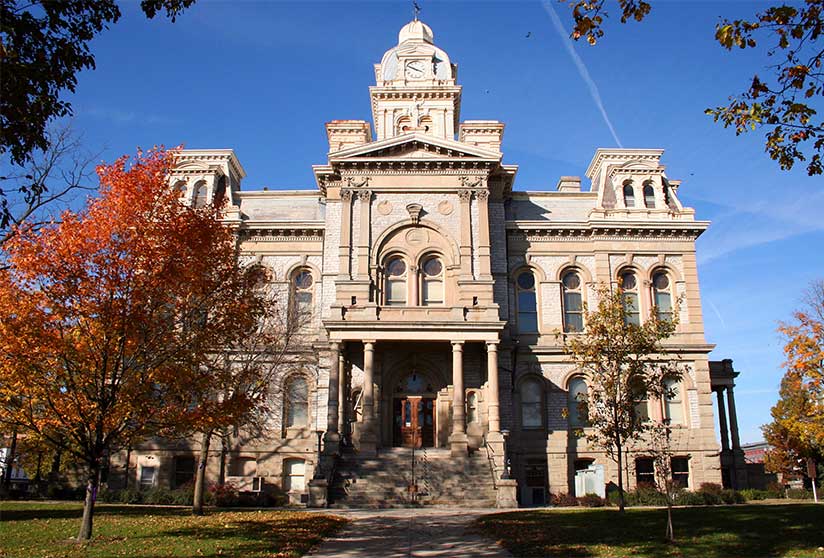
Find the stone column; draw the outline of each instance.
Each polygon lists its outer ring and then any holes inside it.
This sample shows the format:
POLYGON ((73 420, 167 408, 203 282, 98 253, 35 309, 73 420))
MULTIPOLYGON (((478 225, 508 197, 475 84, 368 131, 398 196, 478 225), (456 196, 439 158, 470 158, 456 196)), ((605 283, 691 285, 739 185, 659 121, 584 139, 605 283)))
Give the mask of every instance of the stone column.
POLYGON ((362 431, 360 435, 360 452, 363 454, 374 454, 376 451, 376 435, 374 421, 374 340, 364 340, 364 356, 363 360, 364 368, 362 399, 362 431))
POLYGON ((340 350, 338 361, 338 412, 339 416, 338 425, 338 431, 341 436, 345 436, 347 432, 347 416, 348 412, 346 403, 347 399, 345 359, 343 352, 340 350))
POLYGON ((368 266, 369 258, 370 236, 370 226, 371 224, 370 213, 372 193, 370 190, 358 190, 358 197, 360 204, 360 226, 358 242, 357 271, 357 275, 358 279, 364 280, 368 279, 369 270, 368 266))
POLYGON ((339 265, 338 278, 344 280, 350 279, 351 226, 352 191, 341 189, 340 193, 341 203, 341 225, 339 251, 339 265))
POLYGON ((416 306, 420 305, 420 271, 418 266, 413 265, 408 268, 407 272, 409 279, 408 283, 410 291, 408 294, 409 306, 416 306))
POLYGON ((458 191, 460 210, 460 243, 459 247, 460 259, 460 273, 462 279, 471 279, 472 275, 472 249, 471 226, 471 203, 472 191, 468 189, 463 189, 458 191))
POLYGON ((732 386, 727 386, 727 399, 729 412, 730 430, 732 441, 732 450, 740 450, 740 443, 739 434, 733 388, 732 386))
POLYGON ((487 401, 489 429, 490 433, 495 433, 500 432, 500 425, 498 367, 498 342, 486 342, 487 352, 488 388, 487 401))
POLYGON ((717 389, 716 393, 718 405, 719 418, 720 432, 722 451, 729 451, 729 443, 728 430, 724 400, 723 389, 717 389))
POLYGON ((479 278, 483 280, 492 280, 491 267, 491 246, 489 224, 488 202, 489 194, 489 190, 478 190, 475 195, 478 201, 479 243, 478 249, 479 259, 479 278))
POLYGON ((338 426, 339 416, 339 394, 340 344, 337 342, 331 342, 330 347, 329 364, 330 362, 329 372, 327 414, 327 425, 324 440, 327 453, 331 452, 333 453, 338 450, 339 436, 338 426))
POLYGON ((465 394, 463 372, 463 342, 452 342, 452 349, 453 360, 452 369, 453 377, 452 432, 449 439, 451 449, 452 456, 466 456, 468 451, 468 442, 465 430, 465 394))

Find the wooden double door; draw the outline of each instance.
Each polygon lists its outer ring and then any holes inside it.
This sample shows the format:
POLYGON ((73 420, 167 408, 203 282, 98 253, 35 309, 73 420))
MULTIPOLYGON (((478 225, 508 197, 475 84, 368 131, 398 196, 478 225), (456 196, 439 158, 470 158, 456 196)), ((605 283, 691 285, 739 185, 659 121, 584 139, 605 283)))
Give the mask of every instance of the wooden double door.
POLYGON ((393 444, 397 446, 418 448, 423 447, 434 447, 435 431, 435 399, 430 397, 416 396, 398 397, 394 399, 393 423, 394 427, 393 436, 393 444))

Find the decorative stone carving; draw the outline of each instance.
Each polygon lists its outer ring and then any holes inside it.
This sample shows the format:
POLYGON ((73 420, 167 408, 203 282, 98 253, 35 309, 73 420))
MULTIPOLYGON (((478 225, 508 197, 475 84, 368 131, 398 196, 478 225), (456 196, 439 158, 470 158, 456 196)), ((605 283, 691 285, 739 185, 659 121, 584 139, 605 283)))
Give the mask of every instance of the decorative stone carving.
POLYGON ((468 189, 458 190, 458 195, 459 199, 463 202, 467 202, 471 200, 472 195, 472 191, 468 189))
POLYGON ((475 190, 475 194, 476 198, 477 199, 481 201, 485 201, 488 199, 489 195, 489 191, 484 189, 478 189, 480 190, 475 190))
POLYGON ((407 242, 411 245, 416 246, 430 242, 428 232, 425 228, 414 228, 407 231, 405 237, 407 242))
POLYGON ((353 195, 353 191, 351 190, 345 189, 347 190, 341 190, 340 194, 341 200, 347 202, 351 201, 353 195))
POLYGON ((406 205, 406 208, 413 223, 417 224, 420 222, 420 218, 423 208, 420 204, 414 203, 406 205))
POLYGON ((345 178, 347 185, 351 188, 360 188, 368 186, 368 185, 372 177, 367 176, 361 177, 360 182, 354 177, 350 177, 345 178))
POLYGON ((372 196, 372 192, 369 190, 357 190, 357 198, 363 202, 368 202, 370 201, 372 196))
POLYGON ((392 204, 387 199, 378 203, 377 208, 378 212, 383 215, 389 215, 393 208, 392 204))
POLYGON ((459 177, 459 181, 461 185, 467 188, 470 188, 482 186, 484 181, 483 177, 477 176, 479 177, 471 177, 464 175, 459 177))
POLYGON ((442 200, 438 205, 438 211, 443 215, 449 215, 453 213, 454 207, 452 203, 448 200, 442 200))

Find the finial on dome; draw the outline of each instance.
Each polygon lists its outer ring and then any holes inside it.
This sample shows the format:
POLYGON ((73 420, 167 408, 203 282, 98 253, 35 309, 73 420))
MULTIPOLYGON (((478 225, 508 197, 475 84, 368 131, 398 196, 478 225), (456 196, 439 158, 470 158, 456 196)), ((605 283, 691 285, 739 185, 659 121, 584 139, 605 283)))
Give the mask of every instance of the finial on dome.
POLYGON ((419 40, 430 44, 434 44, 434 36, 430 27, 416 18, 412 21, 408 23, 399 31, 398 42, 400 44, 406 41, 413 40, 419 40))
POLYGON ((420 13, 421 9, 417 2, 414 0, 412 1, 413 5, 413 11, 414 15, 413 19, 414 21, 418 21, 418 14, 420 13))

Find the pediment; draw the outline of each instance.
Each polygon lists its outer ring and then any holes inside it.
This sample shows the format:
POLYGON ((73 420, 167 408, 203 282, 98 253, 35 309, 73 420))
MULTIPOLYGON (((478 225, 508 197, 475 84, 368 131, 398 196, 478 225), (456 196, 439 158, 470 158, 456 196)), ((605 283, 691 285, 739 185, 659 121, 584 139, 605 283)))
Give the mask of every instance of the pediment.
POLYGON ((390 160, 453 160, 500 161, 502 157, 501 153, 485 149, 472 145, 436 137, 422 133, 411 133, 382 140, 348 148, 328 154, 330 163, 337 162, 379 160, 385 161, 390 160))

